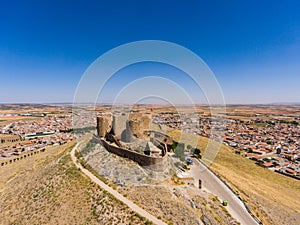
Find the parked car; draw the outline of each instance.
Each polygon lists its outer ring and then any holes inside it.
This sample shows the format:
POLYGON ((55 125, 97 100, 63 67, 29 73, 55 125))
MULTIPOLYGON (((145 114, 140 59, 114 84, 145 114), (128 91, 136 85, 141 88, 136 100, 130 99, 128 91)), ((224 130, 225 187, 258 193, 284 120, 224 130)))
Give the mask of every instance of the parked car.
POLYGON ((193 162, 192 159, 188 158, 187 157, 186 162, 189 166, 190 165, 194 163, 193 162))

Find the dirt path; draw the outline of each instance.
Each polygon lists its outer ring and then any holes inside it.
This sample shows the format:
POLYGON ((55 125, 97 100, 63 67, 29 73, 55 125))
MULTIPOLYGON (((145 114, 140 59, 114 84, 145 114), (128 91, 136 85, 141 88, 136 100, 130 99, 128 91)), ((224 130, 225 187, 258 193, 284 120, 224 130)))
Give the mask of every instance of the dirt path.
POLYGON ((126 198, 115 190, 107 185, 86 169, 82 167, 82 165, 78 163, 76 158, 75 155, 75 151, 80 143, 80 142, 76 144, 76 146, 72 149, 71 154, 71 156, 72 160, 76 166, 78 168, 94 182, 100 186, 103 189, 107 191, 111 194, 116 198, 121 201, 134 211, 147 219, 155 224, 160 225, 168 225, 143 209, 131 201, 126 198))

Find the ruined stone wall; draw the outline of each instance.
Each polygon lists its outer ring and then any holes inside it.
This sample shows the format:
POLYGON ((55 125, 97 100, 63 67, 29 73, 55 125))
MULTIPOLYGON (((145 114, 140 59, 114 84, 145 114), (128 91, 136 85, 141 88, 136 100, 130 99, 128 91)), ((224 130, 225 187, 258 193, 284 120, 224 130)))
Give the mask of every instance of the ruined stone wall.
POLYGON ((129 117, 129 127, 133 135, 138 138, 143 139, 147 138, 147 136, 145 133, 145 131, 150 129, 151 117, 151 115, 150 114, 132 113, 129 117))
POLYGON ((143 130, 149 130, 150 128, 151 120, 152 122, 151 114, 143 114, 142 117, 142 126, 143 130))
POLYGON ((127 121, 126 124, 125 136, 122 135, 121 141, 128 142, 126 143, 130 142, 133 142, 134 140, 134 136, 131 130, 130 125, 131 121, 127 121))
POLYGON ((165 142, 165 143, 170 145, 171 144, 173 143, 173 138, 172 138, 169 136, 161 132, 153 131, 150 132, 153 133, 155 138, 161 141, 161 142, 165 142))
POLYGON ((132 113, 130 114, 116 114, 111 117, 107 120, 107 116, 102 116, 97 118, 97 127, 98 133, 100 137, 104 137, 106 133, 110 131, 111 127, 116 138, 122 141, 127 142, 132 142, 135 138, 144 139, 148 137, 145 131, 150 129, 151 118, 151 114, 132 113))
POLYGON ((133 119, 135 120, 130 120, 129 122, 129 126, 127 127, 131 130, 130 131, 132 134, 133 135, 138 138, 143 138, 141 126, 141 121, 139 120, 133 119))
POLYGON ((167 155, 166 155, 163 157, 153 157, 141 154, 137 152, 126 149, 111 145, 103 139, 100 139, 101 144, 109 151, 122 157, 128 158, 138 163, 143 166, 149 166, 153 165, 158 164, 160 165, 158 169, 165 169, 161 166, 167 159, 167 155))
POLYGON ((106 116, 97 117, 97 130, 98 134, 100 137, 104 137, 106 134, 107 133, 111 130, 111 123, 112 121, 111 116, 105 115, 106 116))
POLYGON ((122 139, 121 138, 122 133, 126 130, 126 122, 128 119, 128 115, 124 114, 116 114, 118 115, 113 115, 112 126, 115 135, 118 139, 122 139))

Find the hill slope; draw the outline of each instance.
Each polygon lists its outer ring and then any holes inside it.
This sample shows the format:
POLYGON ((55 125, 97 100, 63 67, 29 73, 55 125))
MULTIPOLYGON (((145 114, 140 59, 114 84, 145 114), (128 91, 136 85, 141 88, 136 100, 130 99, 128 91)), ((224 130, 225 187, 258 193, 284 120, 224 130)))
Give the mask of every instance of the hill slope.
POLYGON ((72 145, 67 145, 48 148, 44 153, 32 157, 0 168, 0 215, 1 219, 0 224, 99 224, 145 224, 142 218, 134 213, 126 206, 101 189, 81 173, 73 164, 70 157, 69 152, 72 145))
MULTIPOLYGON (((300 220, 300 207, 299 203, 300 195, 300 181, 281 175, 264 168, 258 166, 248 159, 234 153, 233 149, 224 145, 223 144, 217 156, 210 167, 210 169, 216 173, 232 187, 251 208, 264 224, 270 225, 277 224, 297 225, 300 220)), ((208 139, 204 137, 200 137, 189 133, 182 133, 181 140, 188 144, 198 141, 197 147, 203 152, 207 146, 208 139)), ((177 130, 174 130, 167 133, 176 140, 179 141, 181 133, 177 130)))

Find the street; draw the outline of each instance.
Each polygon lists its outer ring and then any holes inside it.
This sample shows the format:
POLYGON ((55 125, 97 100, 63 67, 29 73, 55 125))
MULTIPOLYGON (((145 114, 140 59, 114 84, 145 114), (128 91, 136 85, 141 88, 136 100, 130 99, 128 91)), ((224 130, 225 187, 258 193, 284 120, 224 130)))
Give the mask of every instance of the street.
POLYGON ((202 183, 202 188, 208 192, 218 197, 221 201, 225 200, 228 202, 228 206, 226 208, 233 218, 234 218, 243 225, 256 225, 258 224, 254 219, 248 212, 245 207, 243 203, 224 183, 214 174, 209 170, 197 159, 193 158, 193 164, 190 171, 195 180, 195 186, 198 187, 198 180, 201 179, 202 183))

